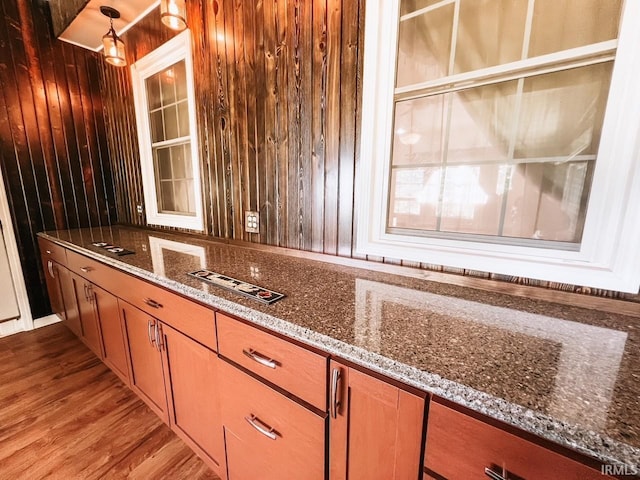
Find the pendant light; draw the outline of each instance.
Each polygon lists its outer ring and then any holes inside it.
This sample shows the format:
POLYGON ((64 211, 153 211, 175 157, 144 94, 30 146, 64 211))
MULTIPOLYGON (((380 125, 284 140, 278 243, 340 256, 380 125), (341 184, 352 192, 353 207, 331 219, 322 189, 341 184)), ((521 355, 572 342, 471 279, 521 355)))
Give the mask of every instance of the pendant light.
POLYGON ((110 30, 104 35, 102 40, 103 44, 103 54, 107 62, 115 66, 121 67, 126 66, 125 47, 124 43, 117 35, 113 26, 113 19, 120 18, 120 12, 112 7, 106 6, 100 6, 100 12, 104 15, 110 18, 110 30))
POLYGON ((161 19, 164 24, 170 28, 177 31, 182 31, 187 27, 186 18, 186 9, 185 0, 161 0, 161 19))

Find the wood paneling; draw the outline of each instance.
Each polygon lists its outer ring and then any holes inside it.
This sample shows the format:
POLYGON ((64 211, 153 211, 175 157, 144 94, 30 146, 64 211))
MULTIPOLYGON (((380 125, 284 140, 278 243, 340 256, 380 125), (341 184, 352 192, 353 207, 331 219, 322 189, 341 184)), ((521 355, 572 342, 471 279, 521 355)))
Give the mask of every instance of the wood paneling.
POLYGON ((99 55, 52 39, 47 2, 34 2, 27 0, 5 0, 0 6, 0 158, 33 316, 40 317, 50 312, 46 294, 44 275, 39 265, 36 231, 106 225, 115 221, 115 206, 110 168, 107 163, 106 134, 98 77, 99 55))
POLYGON ((44 328, 0 339, 0 425, 0 459, 2 478, 25 479, 53 478, 64 479, 143 479, 160 478, 220 480, 167 426, 69 331, 61 323, 44 328))
MULTIPOLYGON (((189 25, 193 35, 196 102, 205 199, 207 234, 306 250, 351 256, 353 248, 354 174, 356 158, 356 127, 359 116, 359 76, 362 69, 362 3, 338 0, 269 2, 243 2, 239 0, 222 0, 212 3, 202 0, 188 2, 189 25), (261 234, 247 234, 243 229, 244 210, 258 210, 261 215, 261 234)), ((136 125, 128 70, 103 66, 101 70, 118 204, 119 219, 125 223, 145 225, 145 218, 136 214, 135 205, 144 199, 140 177, 136 125)), ((129 61, 133 62, 163 43, 173 34, 161 26, 157 9, 122 36, 129 50, 129 61)))

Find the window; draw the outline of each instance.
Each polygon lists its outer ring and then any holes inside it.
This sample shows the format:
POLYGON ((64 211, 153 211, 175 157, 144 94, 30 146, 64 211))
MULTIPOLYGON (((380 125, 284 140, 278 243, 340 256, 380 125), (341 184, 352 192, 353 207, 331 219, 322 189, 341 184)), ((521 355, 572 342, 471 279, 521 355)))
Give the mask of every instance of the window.
POLYGON ((190 40, 190 31, 185 31, 135 63, 131 68, 134 90, 147 221, 150 224, 185 228, 203 231, 203 220, 195 116, 190 40))
POLYGON ((633 244, 640 239, 637 217, 640 194, 636 169, 638 146, 640 96, 634 87, 640 57, 633 47, 639 40, 640 9, 636 2, 586 0, 368 0, 367 7, 361 162, 360 205, 357 246, 360 252, 457 267, 623 291, 638 291, 640 280, 640 256, 633 244))

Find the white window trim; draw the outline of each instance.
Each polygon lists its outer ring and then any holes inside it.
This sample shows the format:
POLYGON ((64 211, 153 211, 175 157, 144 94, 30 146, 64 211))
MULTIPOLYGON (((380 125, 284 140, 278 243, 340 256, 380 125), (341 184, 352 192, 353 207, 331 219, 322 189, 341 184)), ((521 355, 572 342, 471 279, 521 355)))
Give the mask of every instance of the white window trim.
POLYGON ((142 178, 144 194, 146 218, 147 224, 182 228, 199 231, 204 231, 202 197, 200 178, 200 165, 199 160, 194 86, 190 31, 186 30, 167 42, 132 65, 131 71, 138 132, 142 178), (182 60, 185 60, 187 80, 187 94, 189 110, 191 157, 194 181, 195 216, 163 213, 158 212, 158 207, 150 127, 145 80, 152 75, 182 60))
POLYGON ((640 286, 640 165, 640 90, 637 86, 640 75, 640 2, 625 1, 618 47, 600 145, 589 202, 582 243, 579 251, 494 244, 386 233, 389 161, 391 151, 394 85, 396 45, 398 29, 399 0, 367 0, 365 33, 361 160, 357 194, 359 213, 356 249, 359 253, 418 261, 427 263, 613 290, 637 293, 640 286))

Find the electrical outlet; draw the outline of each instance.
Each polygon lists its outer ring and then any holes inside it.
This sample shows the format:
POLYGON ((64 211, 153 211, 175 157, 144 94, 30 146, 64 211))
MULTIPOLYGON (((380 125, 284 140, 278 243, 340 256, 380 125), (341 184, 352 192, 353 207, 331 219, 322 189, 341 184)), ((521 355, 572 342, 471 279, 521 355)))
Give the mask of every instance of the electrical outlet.
POLYGON ((254 211, 245 211, 245 231, 249 233, 259 233, 259 213, 254 211))
POLYGON ((136 210, 138 215, 142 215, 143 213, 143 205, 142 203, 138 203, 136 206, 136 210))

